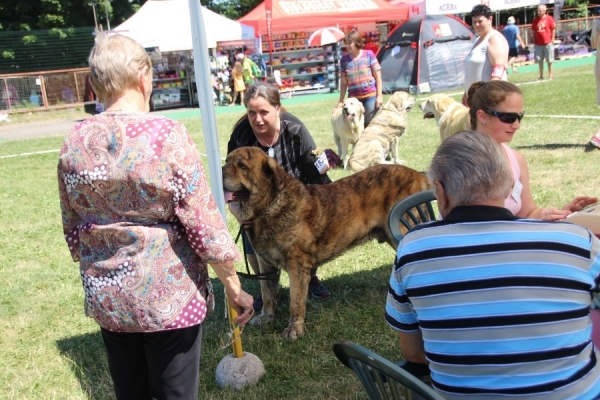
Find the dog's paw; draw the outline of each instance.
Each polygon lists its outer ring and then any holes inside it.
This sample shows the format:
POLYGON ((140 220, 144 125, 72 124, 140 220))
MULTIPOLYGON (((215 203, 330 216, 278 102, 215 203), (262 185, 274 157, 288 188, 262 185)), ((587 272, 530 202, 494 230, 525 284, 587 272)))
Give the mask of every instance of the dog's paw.
POLYGON ((283 338, 289 340, 296 340, 304 336, 304 330, 305 329, 292 326, 289 326, 283 331, 282 336, 283 338))
POLYGON ((402 160, 397 158, 394 160, 395 164, 399 165, 403 165, 405 164, 405 160, 402 160))
POLYGON ((255 326, 259 326, 267 325, 273 322, 274 318, 275 317, 271 314, 264 314, 262 313, 252 318, 249 324, 255 326))

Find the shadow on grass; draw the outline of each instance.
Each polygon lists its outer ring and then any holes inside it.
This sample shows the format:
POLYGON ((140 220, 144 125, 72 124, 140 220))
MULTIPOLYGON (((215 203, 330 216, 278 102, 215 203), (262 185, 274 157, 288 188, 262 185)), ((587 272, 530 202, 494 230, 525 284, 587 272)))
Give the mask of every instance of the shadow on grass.
MULTIPOLYGON (((317 325, 319 330, 323 329, 322 323, 335 322, 319 320, 324 312, 332 312, 342 317, 356 312, 360 313, 367 310, 377 310, 383 324, 384 324, 383 315, 390 274, 392 269, 394 254, 390 248, 390 263, 374 267, 365 265, 365 269, 331 276, 336 273, 335 261, 319 268, 319 276, 322 283, 331 291, 331 297, 324 299, 317 299, 307 296, 306 320, 307 328, 317 325), (329 269, 335 270, 329 273, 329 269)), ((289 312, 289 287, 281 287, 274 323, 266 327, 249 327, 247 332, 275 332, 280 333, 288 326, 289 312)), ((258 281, 240 278, 243 288, 255 297, 260 294, 260 287, 258 281)), ((215 292, 220 293, 222 286, 218 280, 214 280, 215 292)), ((218 300, 215 315, 223 315, 222 306, 218 300)), ((363 332, 368 335, 374 332, 363 332)), ((282 277, 288 273, 282 272, 282 277)), ((307 335, 312 335, 307 329, 307 335)), ((309 340, 318 340, 316 337, 309 340)))
MULTIPOLYGON (((334 343, 343 340, 350 340, 374 351, 391 360, 400 361, 401 353, 397 333, 388 326, 384 319, 384 310, 389 279, 392 268, 394 251, 386 245, 381 245, 381 251, 389 252, 389 263, 380 260, 371 262, 360 251, 360 247, 319 268, 318 274, 322 282, 332 292, 328 299, 307 299, 304 337, 296 341, 285 340, 281 336, 289 321, 289 287, 282 287, 273 323, 263 327, 247 326, 244 330, 242 338, 244 350, 253 353, 264 363, 266 375, 255 387, 244 390, 242 398, 251 399, 278 398, 303 399, 362 399, 367 397, 358 380, 335 356, 332 349, 334 343), (352 261, 365 257, 363 270, 360 264, 352 261)), ((219 347, 218 336, 228 328, 223 316, 223 300, 218 298, 215 311, 207 320, 204 325, 201 383, 201 390, 208 398, 233 399, 239 397, 221 392, 214 382, 214 376, 210 373, 228 351, 219 347)), ((257 281, 242 279, 243 288, 256 297, 260 291, 257 281)), ((216 294, 222 293, 222 285, 213 281, 216 294)), ((287 273, 283 272, 282 281, 287 282, 287 273)))
POLYGON ((86 394, 90 400, 109 399, 114 399, 115 396, 110 375, 106 356, 106 352, 99 328, 97 332, 61 339, 56 342, 60 355, 70 361, 71 369, 78 380, 81 387, 82 392, 86 394))
MULTIPOLYGON (((281 332, 287 327, 289 318, 289 287, 282 287, 274 322, 268 326, 260 327, 249 326, 244 329, 242 338, 245 351, 255 354, 263 361, 267 374, 257 386, 245 389, 243 397, 248 399, 281 398, 299 399, 328 398, 360 399, 367 397, 356 377, 335 358, 332 349, 334 343, 341 340, 350 340, 373 350, 392 360, 399 360, 400 349, 396 334, 384 321, 383 314, 389 278, 393 260, 393 250, 383 246, 389 253, 389 263, 364 261, 364 269, 349 266, 349 261, 363 256, 359 248, 318 269, 322 282, 331 290, 331 297, 322 300, 309 298, 307 302, 306 334, 302 339, 292 342, 282 339, 281 332)), ((61 355, 68 360, 84 394, 89 399, 113 399, 114 395, 103 342, 99 331, 62 339, 56 342, 61 355)), ((215 290, 216 307, 203 324, 203 335, 200 390, 207 399, 230 399, 239 398, 239 392, 222 391, 215 383, 214 372, 218 363, 230 350, 220 348, 220 336, 229 329, 227 321, 224 317, 223 285, 215 277, 212 281, 215 290)), ((241 278, 244 289, 256 297, 260 293, 259 282, 241 278)), ((288 282, 284 271, 282 282, 288 282)))
POLYGON ((570 149, 577 149, 582 148, 586 152, 598 151, 598 149, 588 143, 559 143, 555 144, 549 143, 548 144, 538 145, 538 144, 526 146, 511 146, 513 149, 518 150, 524 149, 533 150, 547 150, 570 149))

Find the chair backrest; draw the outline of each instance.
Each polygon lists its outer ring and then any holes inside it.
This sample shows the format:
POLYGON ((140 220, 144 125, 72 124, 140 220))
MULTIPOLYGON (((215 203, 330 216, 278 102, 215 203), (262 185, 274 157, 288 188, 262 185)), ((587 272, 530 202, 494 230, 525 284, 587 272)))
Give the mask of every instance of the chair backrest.
POLYGON ((388 227, 394 240, 394 247, 396 248, 406 232, 411 228, 421 223, 431 221, 436 219, 434 208, 431 202, 435 201, 435 196, 433 190, 426 190, 409 196, 397 202, 388 215, 388 227))
POLYGON ((412 400, 415 393, 425 400, 444 400, 442 396, 415 376, 387 359, 363 347, 348 341, 334 343, 333 350, 338 359, 345 365, 353 370, 360 380, 371 400, 405 399, 412 400))

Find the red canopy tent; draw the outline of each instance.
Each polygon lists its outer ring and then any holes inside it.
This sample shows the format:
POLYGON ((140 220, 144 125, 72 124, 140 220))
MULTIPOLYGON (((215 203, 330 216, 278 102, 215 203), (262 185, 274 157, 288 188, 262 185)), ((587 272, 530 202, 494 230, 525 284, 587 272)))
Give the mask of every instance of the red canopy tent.
MULTIPOLYGON (((392 5, 384 0, 272 0, 272 15, 271 30, 277 32, 299 29, 317 29, 323 27, 336 25, 343 26, 393 20, 406 20, 409 16, 409 7, 401 4, 392 5)), ((241 23, 254 27, 256 36, 267 33, 267 26, 264 2, 237 21, 241 23)))

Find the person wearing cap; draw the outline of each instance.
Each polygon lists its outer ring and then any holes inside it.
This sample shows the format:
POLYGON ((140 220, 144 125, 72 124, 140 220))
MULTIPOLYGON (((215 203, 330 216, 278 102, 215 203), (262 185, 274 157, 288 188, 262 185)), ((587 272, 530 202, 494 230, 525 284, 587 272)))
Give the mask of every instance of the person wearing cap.
POLYGON ((515 19, 512 15, 507 19, 507 24, 504 28, 502 32, 506 39, 508 43, 509 47, 508 57, 507 68, 512 68, 512 73, 517 73, 518 71, 514 63, 518 54, 519 46, 523 48, 525 47, 525 45, 520 34, 519 27, 515 23, 515 19))
POLYGON ((235 57, 242 64, 243 70, 244 81, 247 86, 254 84, 256 80, 252 69, 251 60, 242 52, 235 57))

